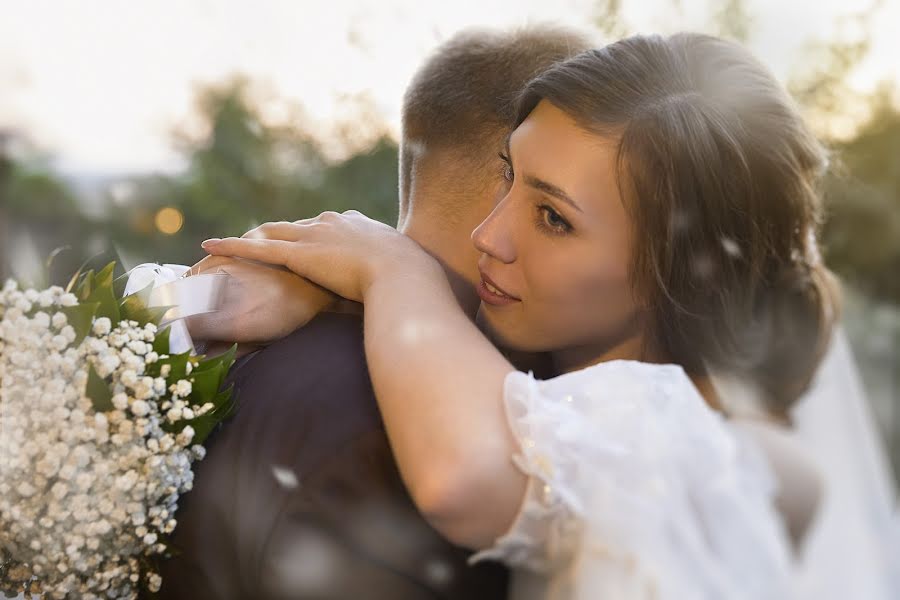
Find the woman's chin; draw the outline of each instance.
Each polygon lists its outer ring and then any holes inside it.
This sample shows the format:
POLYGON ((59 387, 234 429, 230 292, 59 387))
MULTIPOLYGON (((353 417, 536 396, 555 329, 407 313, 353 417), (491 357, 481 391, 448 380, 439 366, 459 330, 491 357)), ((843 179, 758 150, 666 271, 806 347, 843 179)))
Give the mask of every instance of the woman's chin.
POLYGON ((533 336, 529 336, 527 331, 496 318, 490 314, 490 307, 485 308, 483 302, 476 316, 476 324, 485 336, 497 347, 516 352, 545 352, 546 348, 534 342, 533 336))

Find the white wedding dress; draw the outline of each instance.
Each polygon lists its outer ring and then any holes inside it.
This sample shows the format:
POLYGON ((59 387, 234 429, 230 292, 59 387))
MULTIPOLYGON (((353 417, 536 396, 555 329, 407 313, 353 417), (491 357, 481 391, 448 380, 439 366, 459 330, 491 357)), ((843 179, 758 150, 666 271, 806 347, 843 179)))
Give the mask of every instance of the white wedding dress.
POLYGON ((472 562, 490 558, 513 566, 512 600, 760 599, 771 600, 794 597, 792 563, 787 535, 774 507, 775 481, 764 458, 751 439, 709 408, 681 367, 612 360, 542 382, 523 372, 510 373, 505 383, 504 399, 508 420, 522 450, 513 460, 529 477, 528 489, 512 528, 490 548, 473 555, 472 562))

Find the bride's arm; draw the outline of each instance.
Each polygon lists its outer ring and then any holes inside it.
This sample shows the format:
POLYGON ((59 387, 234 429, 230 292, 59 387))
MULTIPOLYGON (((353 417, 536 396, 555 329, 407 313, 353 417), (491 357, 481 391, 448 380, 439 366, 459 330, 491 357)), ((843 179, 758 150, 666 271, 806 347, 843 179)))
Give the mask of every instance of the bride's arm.
POLYGON ((506 421, 502 398, 504 379, 514 369, 459 309, 440 265, 416 244, 391 228, 356 214, 328 215, 307 222, 272 224, 265 233, 270 239, 227 239, 203 245, 209 253, 244 257, 280 264, 349 299, 365 302, 365 345, 370 374, 395 457, 407 487, 420 510, 441 533, 458 544, 479 548, 488 547, 511 526, 523 497, 527 479, 510 461, 517 447, 506 421))

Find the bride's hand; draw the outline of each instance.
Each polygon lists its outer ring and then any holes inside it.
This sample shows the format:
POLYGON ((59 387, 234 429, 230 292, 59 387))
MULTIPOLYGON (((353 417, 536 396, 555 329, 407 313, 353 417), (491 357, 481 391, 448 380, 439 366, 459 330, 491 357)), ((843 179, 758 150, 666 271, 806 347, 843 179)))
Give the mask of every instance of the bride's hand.
POLYGON ((332 307, 338 299, 335 295, 284 268, 238 258, 219 256, 208 256, 191 268, 191 274, 214 273, 222 272, 230 275, 223 285, 219 310, 192 316, 185 320, 192 337, 201 341, 224 341, 259 344, 267 344, 284 337, 307 323, 319 313, 332 307))
POLYGON ((314 218, 293 222, 273 222, 264 224, 238 238, 210 239, 201 245, 209 254, 240 257, 282 266, 349 300, 364 301, 366 291, 376 279, 389 277, 418 268, 430 268, 438 263, 413 241, 386 224, 370 219, 356 210, 342 213, 326 212, 314 218))

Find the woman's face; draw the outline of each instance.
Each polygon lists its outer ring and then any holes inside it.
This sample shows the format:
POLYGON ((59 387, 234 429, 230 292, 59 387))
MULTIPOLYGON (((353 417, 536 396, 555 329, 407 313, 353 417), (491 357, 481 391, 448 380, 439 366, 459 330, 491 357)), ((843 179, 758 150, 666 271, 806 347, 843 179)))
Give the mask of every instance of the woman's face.
POLYGON ((508 192, 471 237, 482 254, 478 263, 483 279, 478 291, 482 299, 479 320, 502 346, 521 351, 573 351, 597 358, 640 337, 642 320, 629 277, 633 230, 616 183, 616 141, 585 132, 566 113, 543 100, 510 136, 504 174, 510 182, 508 192))

